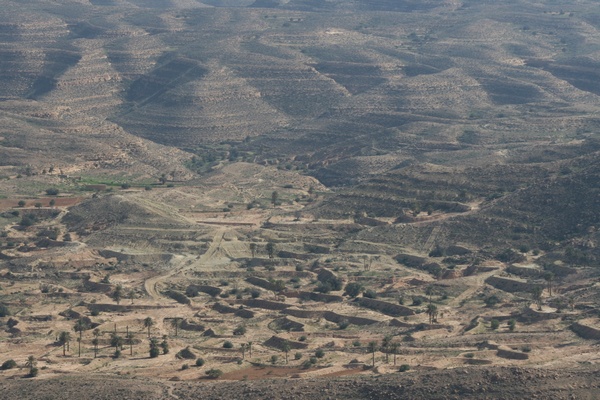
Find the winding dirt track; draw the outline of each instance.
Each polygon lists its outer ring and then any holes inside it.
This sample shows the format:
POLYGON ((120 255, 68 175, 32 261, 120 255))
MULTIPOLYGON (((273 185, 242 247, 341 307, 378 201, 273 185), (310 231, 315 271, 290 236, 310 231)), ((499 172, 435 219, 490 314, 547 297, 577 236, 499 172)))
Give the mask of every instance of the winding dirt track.
POLYGON ((160 283, 165 281, 170 277, 176 274, 179 274, 191 269, 211 267, 222 265, 227 263, 231 260, 222 254, 221 247, 227 228, 218 228, 215 233, 208 249, 201 257, 197 259, 192 255, 176 255, 174 259, 171 263, 172 267, 167 273, 147 279, 144 283, 145 291, 155 300, 161 300, 163 297, 157 288, 160 283))

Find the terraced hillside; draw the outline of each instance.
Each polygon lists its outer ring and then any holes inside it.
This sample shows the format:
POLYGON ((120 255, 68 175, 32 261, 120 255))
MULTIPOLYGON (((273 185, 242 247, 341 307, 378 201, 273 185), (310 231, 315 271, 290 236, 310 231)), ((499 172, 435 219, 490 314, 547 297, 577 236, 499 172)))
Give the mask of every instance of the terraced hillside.
MULTIPOLYGON (((329 395, 387 397, 401 392, 394 384, 374 390, 372 377, 401 380, 406 395, 439 397, 439 390, 407 389, 429 376, 452 396, 475 395, 508 376, 523 376, 510 396, 546 395, 549 391, 524 389, 529 381, 546 382, 546 371, 571 370, 599 364, 594 342, 600 337, 598 277, 600 196, 599 83, 600 15, 594 2, 435 0, 55 0, 6 0, 0 15, 0 387, 19 390, 16 377, 41 375, 51 387, 61 376, 124 375, 152 385, 134 387, 131 395, 183 398, 197 396, 197 388, 171 382, 211 379, 240 382, 230 386, 209 385, 212 396, 264 397, 263 386, 244 381, 276 378, 303 379, 312 390, 322 390, 315 378, 347 382, 329 395), (480 372, 477 385, 448 378, 459 366, 480 372)), ((274 399, 290 392, 278 384, 274 399)), ((566 394, 562 381, 556 383, 556 394, 566 394)))
POLYGON ((258 137, 262 155, 303 156, 333 168, 341 161, 382 151, 400 161, 406 144, 434 146, 434 151, 445 153, 444 146, 461 139, 463 131, 475 131, 475 137, 462 139, 486 145, 569 139, 597 125, 592 113, 598 105, 593 74, 595 25, 589 21, 584 3, 562 12, 549 5, 543 9, 521 1, 518 8, 484 3, 361 1, 327 2, 177 2, 135 2, 123 1, 44 4, 9 2, 3 13, 3 97, 7 99, 30 99, 52 110, 64 106, 68 111, 62 118, 113 120, 130 133, 163 144, 191 148, 199 144, 258 137), (287 140, 272 143, 273 137, 287 140))
MULTIPOLYGON (((219 379, 227 381, 283 378, 330 379, 353 374, 358 381, 382 374, 427 374, 434 370, 484 366, 536 367, 548 371, 598 363, 594 343, 600 334, 597 316, 598 269, 580 258, 598 254, 579 250, 588 243, 573 243, 570 250, 512 248, 499 252, 495 237, 482 238, 480 246, 466 245, 463 235, 475 226, 485 235, 500 232, 494 212, 502 211, 504 198, 463 218, 428 221, 423 217, 407 224, 383 217, 322 218, 310 211, 328 199, 328 190, 311 177, 298 178, 296 171, 236 162, 195 181, 195 185, 156 185, 150 190, 139 187, 104 189, 89 197, 50 193, 44 198, 5 199, 1 203, 0 269, 0 360, 23 366, 30 355, 36 359, 38 372, 44 378, 72 375, 125 375, 139 379, 178 380, 219 379), (80 341, 64 336, 75 329, 80 341)), ((24 375, 23 369, 5 368, 0 377, 14 378, 24 375)), ((598 233, 583 226, 592 243, 598 233)), ((514 234, 536 236, 523 228, 514 234)), ((589 171, 581 170, 581 184, 589 171)), ((566 182, 559 178, 553 184, 559 186, 566 182)))

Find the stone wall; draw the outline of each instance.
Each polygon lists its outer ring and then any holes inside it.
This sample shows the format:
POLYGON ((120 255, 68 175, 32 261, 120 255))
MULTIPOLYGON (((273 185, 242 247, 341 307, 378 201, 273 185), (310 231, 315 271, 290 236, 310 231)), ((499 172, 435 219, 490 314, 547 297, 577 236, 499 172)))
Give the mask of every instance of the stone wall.
POLYGON ((85 289, 91 292, 108 293, 112 292, 113 288, 112 285, 103 283, 95 282, 92 281, 88 279, 86 279, 83 283, 85 289))
POLYGON ((169 253, 143 254, 129 254, 105 249, 98 252, 101 256, 105 258, 109 258, 113 257, 122 262, 150 263, 159 261, 162 262, 168 262, 172 259, 173 255, 169 253))
POLYGON ((498 347, 497 352, 497 356, 503 358, 511 359, 516 360, 525 360, 529 359, 529 354, 518 351, 512 350, 511 348, 502 345, 498 347))
POLYGON ((278 252, 278 257, 283 258, 289 259, 308 260, 315 258, 315 254, 299 253, 294 252, 282 250, 278 252))
POLYGON ((485 280, 485 284, 486 283, 498 289, 503 290, 507 292, 531 292, 534 287, 543 285, 529 283, 524 281, 513 279, 495 276, 491 276, 485 280))
POLYGON ((177 291, 172 290, 168 290, 163 293, 170 298, 174 299, 176 301, 181 304, 187 305, 191 304, 191 300, 186 296, 184 294, 177 291))
POLYGON ((222 314, 232 313, 232 314, 237 312, 239 310, 236 308, 226 305, 218 302, 214 304, 212 308, 216 311, 222 314))
POLYGON ((342 296, 325 294, 312 292, 304 292, 302 291, 298 293, 298 297, 304 300, 309 300, 328 303, 333 302, 341 302, 345 299, 342 296))
POLYGON ((267 290, 276 291, 278 290, 277 285, 276 285, 269 281, 268 280, 256 277, 252 276, 254 277, 250 277, 246 278, 246 281, 256 286, 258 286, 267 290))
POLYGON ((266 300, 258 299, 249 299, 242 302, 245 306, 264 309, 278 311, 283 310, 291 306, 284 303, 266 300))
POLYGON ((507 273, 508 272, 512 274, 521 276, 526 277, 531 277, 535 278, 540 277, 541 273, 541 269, 537 268, 525 267, 512 264, 514 265, 510 265, 507 269, 507 273))
POLYGON ((188 331, 202 332, 206 329, 204 325, 196 323, 187 319, 183 319, 180 325, 180 329, 188 331))
POLYGON ((312 310, 288 309, 284 310, 283 313, 299 318, 323 318, 331 322, 337 323, 341 322, 345 320, 352 324, 357 325, 372 325, 381 321, 362 317, 348 316, 339 314, 330 311, 312 310))
POLYGON ((176 306, 160 305, 134 305, 130 304, 124 305, 111 304, 91 303, 83 303, 90 311, 95 310, 102 312, 125 312, 137 310, 161 309, 166 308, 173 308, 176 306))
POLYGON ((577 269, 570 267, 562 265, 552 264, 550 264, 545 267, 547 271, 554 273, 557 276, 565 276, 571 274, 575 274, 577 273, 577 269))
POLYGON ((240 309, 235 312, 235 314, 236 316, 247 319, 250 319, 255 317, 255 312, 252 311, 247 309, 240 309))
POLYGON ((363 297, 357 299, 357 303, 361 306, 375 310, 387 315, 394 316, 392 317, 407 316, 414 315, 415 313, 412 309, 397 304, 389 303, 384 301, 363 297))
POLYGON ((222 289, 219 289, 221 288, 205 285, 189 285, 186 291, 191 290, 195 290, 199 292, 205 293, 213 297, 215 297, 222 293, 222 289))
POLYGON ((579 323, 580 322, 576 322, 571 325, 571 329, 579 336, 585 339, 600 340, 600 329, 579 323))
POLYGON ((290 332, 304 332, 304 324, 292 320, 286 317, 282 317, 274 320, 269 324, 269 327, 273 326, 276 330, 284 330, 290 332))
POLYGON ((272 336, 271 338, 264 342, 265 346, 276 348, 283 351, 283 345, 287 342, 291 350, 305 349, 309 347, 307 343, 298 342, 284 339, 276 336, 272 336))

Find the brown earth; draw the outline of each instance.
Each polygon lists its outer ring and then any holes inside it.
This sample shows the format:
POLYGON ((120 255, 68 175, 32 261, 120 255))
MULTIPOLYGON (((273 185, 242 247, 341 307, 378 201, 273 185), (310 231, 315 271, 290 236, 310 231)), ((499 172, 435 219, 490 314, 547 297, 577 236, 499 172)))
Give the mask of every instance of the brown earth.
POLYGON ((565 400, 570 399, 596 399, 600 390, 599 373, 596 368, 559 369, 497 368, 482 367, 478 368, 459 368, 441 371, 408 372, 382 376, 378 375, 324 379, 284 379, 238 382, 212 382, 203 379, 199 382, 170 382, 136 378, 118 377, 102 375, 75 375, 38 380, 17 379, 0 381, 0 389, 5 400, 51 399, 72 400, 80 399, 82 395, 91 400, 110 399, 146 400, 171 399, 187 400, 196 399, 274 399, 407 399, 504 399, 508 400, 530 398, 565 400))
POLYGON ((50 207, 50 201, 54 200, 55 202, 54 207, 70 207, 78 204, 87 197, 52 197, 50 198, 28 199, 0 199, 0 211, 12 208, 16 208, 19 210, 25 210, 33 207, 35 203, 41 203, 43 207, 50 207), (18 207, 19 200, 24 200, 26 203, 24 207, 18 207))

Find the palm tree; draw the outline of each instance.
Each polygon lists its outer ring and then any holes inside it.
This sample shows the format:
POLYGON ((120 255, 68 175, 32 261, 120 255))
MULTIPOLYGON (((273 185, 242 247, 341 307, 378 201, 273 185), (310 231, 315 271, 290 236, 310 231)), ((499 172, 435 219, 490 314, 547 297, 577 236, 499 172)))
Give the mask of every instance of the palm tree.
POLYGON ((120 302, 123 296, 123 288, 121 284, 117 284, 113 293, 112 292, 112 297, 114 301, 118 304, 120 304, 120 302))
POLYGON ((63 348, 63 356, 66 356, 66 350, 69 343, 71 339, 70 333, 65 331, 64 331, 59 334, 59 343, 62 344, 63 348))
POLYGON ((136 292, 135 289, 131 288, 128 294, 128 295, 131 300, 131 304, 134 304, 134 300, 136 296, 136 292))
POLYGON ((175 330, 175 335, 177 338, 178 334, 178 329, 180 325, 181 321, 181 318, 176 317, 171 320, 171 325, 175 330))
POLYGON ((435 294, 435 290, 433 286, 428 286, 425 291, 425 294, 429 296, 429 302, 431 305, 432 300, 432 296, 435 294))
POLYGON ((438 311, 437 306, 436 306, 432 304, 428 304, 426 311, 429 317, 429 323, 432 324, 435 320, 437 317, 438 311))
POLYGON ((167 335, 164 335, 163 337, 163 341, 161 342, 160 347, 162 348, 163 352, 163 354, 168 354, 169 352, 169 346, 167 340, 167 335))
POLYGON ((95 338, 92 339, 92 343, 94 347, 94 358, 98 357, 97 356, 98 349, 99 339, 95 337, 95 338))
POLYGON ((85 330, 89 329, 89 325, 88 324, 83 318, 79 318, 75 324, 74 328, 74 331, 79 333, 78 344, 78 357, 82 356, 81 355, 81 350, 82 332, 85 330))
POLYGON ((285 341, 284 342, 282 345, 282 349, 285 353, 285 359, 287 365, 288 363, 288 354, 291 349, 289 342, 285 341))
POLYGON ((159 356, 160 352, 159 347, 158 340, 154 338, 153 338, 151 339, 150 340, 150 350, 149 354, 150 358, 155 358, 159 356))
POLYGON ((94 346, 94 358, 98 357, 97 356, 99 341, 99 339, 98 339, 101 334, 101 331, 97 328, 96 327, 93 331, 94 339, 93 338, 92 343, 94 346))
POLYGON ((531 290, 532 297, 535 302, 536 302, 538 306, 538 310, 542 311, 542 298, 543 288, 540 286, 534 286, 531 290))
POLYGON ((391 344, 390 348, 393 355, 393 365, 396 366, 396 357, 398 353, 400 345, 396 342, 395 342, 391 344))
POLYGON ((143 323, 144 327, 146 327, 148 331, 148 338, 150 338, 150 329, 154 324, 154 322, 152 318, 150 317, 148 317, 144 319, 143 323))
POLYGON ((386 363, 389 363, 389 355, 392 337, 388 335, 383 338, 381 346, 381 351, 385 353, 386 357, 386 363))
POLYGON ((134 340, 134 335, 132 332, 128 332, 126 336, 127 343, 130 347, 130 355, 133 355, 133 352, 132 348, 134 340))
POLYGON ((29 367, 29 376, 35 376, 36 372, 35 373, 36 369, 37 362, 36 358, 32 355, 30 355, 27 360, 27 361, 25 365, 28 369, 29 367))
POLYGON ((122 349, 123 345, 123 338, 114 333, 112 334, 111 335, 111 340, 110 342, 112 347, 115 347, 115 351, 122 349))
POLYGON ((242 343, 240 346, 242 354, 242 359, 245 359, 245 353, 248 347, 249 346, 245 343, 242 343))
POLYGON ((552 296, 552 282, 554 278, 554 274, 551 272, 546 272, 543 276, 547 283, 547 287, 549 292, 549 296, 552 296))
POLYGON ((274 258, 275 249, 275 245, 274 242, 269 241, 266 246, 266 250, 268 254, 269 258, 274 258))
POLYGON ((372 365, 374 368, 375 364, 375 352, 376 352, 378 348, 378 344, 377 341, 370 341, 368 344, 367 349, 368 347, 368 351, 372 353, 372 365))

